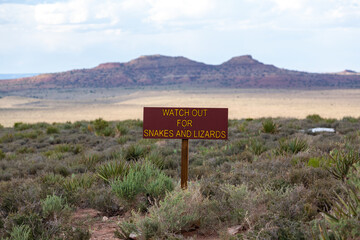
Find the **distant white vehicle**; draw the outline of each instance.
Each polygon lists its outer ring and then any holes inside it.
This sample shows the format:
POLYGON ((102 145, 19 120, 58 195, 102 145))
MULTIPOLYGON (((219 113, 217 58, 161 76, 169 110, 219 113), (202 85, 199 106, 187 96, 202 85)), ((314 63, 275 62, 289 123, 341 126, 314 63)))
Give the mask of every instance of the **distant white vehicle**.
POLYGON ((318 127, 316 128, 312 128, 308 130, 308 132, 315 133, 324 132, 335 133, 335 129, 333 128, 328 128, 318 127))

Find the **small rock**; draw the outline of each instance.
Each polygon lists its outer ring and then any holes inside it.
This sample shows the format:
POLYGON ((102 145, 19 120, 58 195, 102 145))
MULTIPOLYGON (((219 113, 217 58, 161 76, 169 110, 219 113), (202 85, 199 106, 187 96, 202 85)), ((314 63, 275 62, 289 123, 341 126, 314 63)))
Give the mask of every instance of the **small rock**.
POLYGON ((102 219, 103 222, 106 222, 108 219, 108 217, 104 216, 102 219))
POLYGON ((138 235, 135 233, 131 233, 129 236, 130 239, 135 240, 137 239, 138 235))
POLYGON ((233 236, 240 232, 242 230, 242 226, 240 225, 236 225, 238 226, 235 226, 228 228, 228 234, 233 236))

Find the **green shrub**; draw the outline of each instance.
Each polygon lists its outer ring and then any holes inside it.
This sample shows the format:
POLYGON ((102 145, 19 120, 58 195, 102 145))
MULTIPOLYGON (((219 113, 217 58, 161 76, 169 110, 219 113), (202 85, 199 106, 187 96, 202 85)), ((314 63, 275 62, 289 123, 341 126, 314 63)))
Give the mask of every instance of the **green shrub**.
POLYGON ((52 218, 56 219, 56 217, 60 215, 65 211, 69 210, 69 206, 65 203, 65 200, 61 197, 54 195, 48 195, 45 200, 41 200, 41 205, 43 213, 45 217, 54 217, 52 218))
POLYGON ((26 130, 32 128, 32 125, 30 124, 28 124, 20 122, 16 122, 15 124, 14 122, 14 129, 19 131, 26 130))
POLYGON ((162 155, 158 150, 153 150, 155 151, 152 151, 147 155, 146 160, 151 162, 153 164, 160 169, 162 169, 164 166, 164 159, 162 155))
POLYGON ((255 139, 251 139, 249 142, 249 148, 252 153, 258 156, 259 155, 266 151, 267 149, 262 142, 259 141, 255 139))
POLYGON ((276 154, 281 155, 281 154, 288 153, 295 154, 308 149, 308 145, 305 139, 295 138, 291 140, 283 140, 279 141, 279 146, 276 150, 276 154))
POLYGON ((60 132, 58 128, 55 126, 48 126, 46 132, 48 134, 58 134, 60 132))
POLYGON ((107 137, 114 136, 115 132, 114 134, 114 129, 111 127, 107 127, 101 131, 97 132, 99 134, 97 135, 102 135, 107 137))
POLYGON ((15 139, 14 134, 10 133, 7 133, 0 138, 0 143, 6 143, 13 142, 15 139))
POLYGON ((145 156, 147 149, 141 145, 137 144, 131 144, 125 151, 125 156, 124 156, 126 160, 131 161, 129 160, 133 160, 135 161, 145 156))
POLYGON ((4 129, 4 127, 1 123, 0 126, 0 130, 4 129))
POLYGON ((276 132, 277 130, 277 126, 270 117, 269 119, 264 120, 262 123, 262 131, 265 133, 270 133, 272 134, 276 132))
POLYGON ((353 117, 347 116, 345 116, 345 118, 344 116, 342 120, 345 121, 352 123, 356 123, 360 120, 358 119, 353 117))
POLYGON ((31 238, 31 230, 29 226, 27 225, 22 225, 18 226, 14 226, 10 234, 10 239, 8 240, 30 240, 31 238))
POLYGON ((129 171, 130 165, 126 162, 121 160, 119 161, 113 161, 102 164, 98 166, 96 171, 98 176, 106 182, 109 182, 115 179, 121 179, 125 176, 126 176, 129 171))
POLYGON ((95 180, 93 176, 88 174, 83 174, 79 175, 71 174, 73 175, 69 178, 66 178, 63 184, 64 188, 65 189, 69 192, 73 192, 78 190, 79 188, 84 189, 88 189, 91 187, 95 180))
POLYGON ((315 157, 313 157, 308 160, 308 164, 307 164, 309 167, 318 168, 320 167, 321 158, 315 157))
POLYGON ((153 205, 148 210, 148 216, 142 217, 137 214, 133 213, 133 223, 129 223, 128 221, 127 226, 122 225, 128 230, 125 233, 134 229, 134 224, 136 227, 136 232, 141 234, 141 239, 149 239, 154 238, 165 239, 174 235, 194 229, 200 226, 208 213, 206 206, 208 204, 208 200, 204 199, 201 193, 199 184, 190 183, 188 190, 181 190, 179 185, 175 191, 167 193, 164 199, 157 204, 153 205))
POLYGON ((78 144, 74 145, 66 144, 60 144, 62 145, 57 145, 54 150, 56 152, 63 153, 70 152, 74 154, 78 154, 82 152, 83 151, 83 147, 82 146, 78 144))
POLYGON ((152 164, 147 162, 145 162, 140 164, 132 166, 129 171, 127 175, 122 179, 117 179, 111 182, 111 186, 113 191, 119 198, 128 200, 133 201, 138 194, 148 195, 154 198, 158 198, 164 195, 167 191, 171 191, 173 188, 173 184, 172 180, 163 173, 152 164))
POLYGON ((117 143, 122 145, 126 143, 126 142, 130 140, 130 137, 127 135, 123 135, 125 136, 121 136, 117 139, 117 143))
POLYGON ((120 133, 120 136, 126 135, 128 133, 128 129, 123 122, 119 122, 116 126, 117 131, 120 133))
POLYGON ((0 160, 4 159, 6 156, 4 152, 0 149, 0 160))
POLYGON ((316 114, 311 114, 313 115, 308 115, 306 118, 306 119, 312 121, 310 122, 318 123, 324 120, 320 115, 316 114))

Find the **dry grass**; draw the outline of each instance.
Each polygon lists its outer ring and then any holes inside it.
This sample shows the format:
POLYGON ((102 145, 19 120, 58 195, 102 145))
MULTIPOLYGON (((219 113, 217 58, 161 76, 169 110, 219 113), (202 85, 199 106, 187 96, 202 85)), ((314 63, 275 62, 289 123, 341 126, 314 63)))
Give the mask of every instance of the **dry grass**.
POLYGON ((286 90, 242 89, 205 89, 188 90, 184 89, 178 90, 128 89, 96 89, 83 93, 84 90, 63 90, 63 92, 53 92, 46 90, 41 92, 21 93, 15 93, 19 96, 3 96, 0 100, 0 123, 7 127, 12 126, 16 122, 36 123, 42 121, 51 122, 59 122, 89 120, 101 117, 108 120, 142 119, 143 106, 164 106, 209 107, 229 107, 229 119, 272 117, 281 117, 304 118, 308 115, 316 113, 323 117, 340 119, 347 116, 359 117, 360 109, 360 90, 321 90, 316 91, 286 90))

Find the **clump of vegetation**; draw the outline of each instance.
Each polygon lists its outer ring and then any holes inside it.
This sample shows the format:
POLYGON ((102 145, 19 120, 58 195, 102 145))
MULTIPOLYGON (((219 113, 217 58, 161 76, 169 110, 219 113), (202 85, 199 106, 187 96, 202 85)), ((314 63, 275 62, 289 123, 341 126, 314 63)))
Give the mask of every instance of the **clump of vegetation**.
POLYGON ((146 195, 156 199, 164 195, 167 191, 171 191, 173 188, 173 181, 152 164, 148 162, 141 162, 143 163, 138 163, 131 166, 128 172, 122 179, 118 178, 111 182, 111 186, 113 191, 119 198, 124 199, 130 201, 134 201, 136 196, 140 194, 146 195))
POLYGON ((58 128, 55 126, 51 126, 47 127, 46 133, 49 134, 58 134, 60 132, 58 128))
POLYGON ((353 166, 355 164, 359 162, 360 162, 360 157, 359 152, 355 152, 353 149, 347 150, 348 151, 334 149, 329 155, 329 161, 332 165, 329 167, 327 167, 327 169, 335 178, 340 180, 345 181, 350 170, 353 166))
POLYGON ((324 120, 320 115, 316 114, 311 114, 313 115, 309 115, 305 118, 308 120, 315 123, 318 123, 324 120))
POLYGON ((16 122, 15 124, 14 122, 14 129, 20 131, 26 130, 32 128, 32 125, 30 124, 20 122, 16 122))
POLYGON ((128 174, 130 166, 126 161, 120 160, 115 160, 99 165, 97 168, 97 175, 106 182, 109 182, 115 179, 121 179, 128 174))
MULTIPOLYGON (((99 118, 92 122, 93 125, 95 130, 95 133, 100 136, 107 136, 105 137, 113 136, 115 133, 113 127, 110 126, 109 122, 101 118, 99 118)), ((88 125, 89 132, 90 131, 92 131, 92 126, 88 125)))
POLYGON ((121 224, 116 235, 119 237, 128 237, 130 233, 134 232, 141 236, 141 239, 150 239, 155 237, 160 238, 165 238, 168 236, 176 236, 176 234, 194 229, 201 225, 201 220, 205 218, 206 214, 206 207, 207 202, 202 195, 198 184, 190 184, 188 189, 183 191, 178 185, 176 190, 168 193, 164 199, 157 204, 152 206, 147 210, 149 211, 148 215, 144 218, 140 215, 136 213, 133 213, 132 219, 121 224))
POLYGON ((54 195, 48 195, 45 199, 41 201, 41 205, 43 213, 45 217, 50 217, 54 219, 57 219, 60 215, 69 210, 69 206, 65 203, 65 200, 61 197, 54 195))
POLYGON ((295 138, 291 140, 282 140, 279 142, 279 146, 277 150, 276 148, 276 153, 279 155, 286 153, 296 154, 302 151, 304 151, 308 149, 308 145, 305 139, 295 138))
POLYGON ((126 148, 124 158, 129 161, 134 160, 134 161, 138 160, 143 157, 144 157, 147 151, 147 149, 143 146, 139 144, 133 144, 126 148))
POLYGON ((269 133, 274 134, 277 130, 277 126, 271 118, 267 119, 262 122, 262 131, 265 133, 269 133))
POLYGON ((6 155, 5 154, 0 148, 0 160, 4 159, 6 155))

